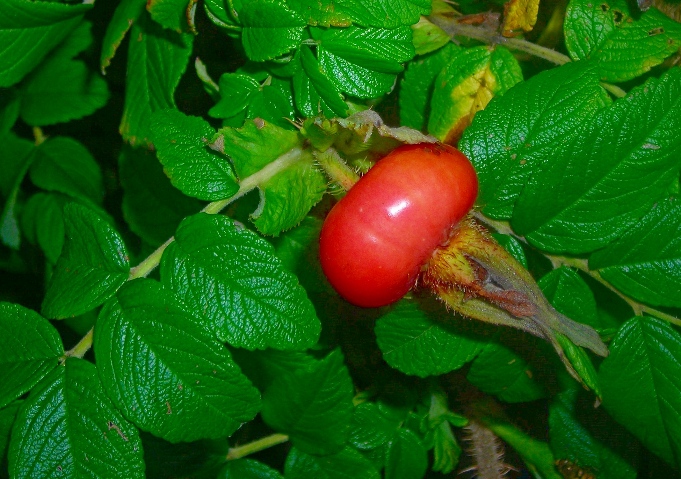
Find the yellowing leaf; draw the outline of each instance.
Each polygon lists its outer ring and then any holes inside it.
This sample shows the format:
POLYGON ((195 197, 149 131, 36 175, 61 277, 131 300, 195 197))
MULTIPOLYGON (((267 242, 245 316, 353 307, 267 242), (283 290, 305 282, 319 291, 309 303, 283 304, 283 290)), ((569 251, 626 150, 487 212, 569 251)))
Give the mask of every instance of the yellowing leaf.
POLYGON ((539 0, 509 0, 504 6, 504 21, 502 34, 507 37, 511 37, 522 31, 527 32, 531 31, 536 23, 539 6, 539 0))
POLYGON ((428 131, 440 140, 452 144, 456 143, 465 129, 469 126, 475 114, 486 107, 490 100, 498 93, 502 93, 523 78, 518 65, 508 50, 501 48, 478 47, 467 49, 456 57, 437 77, 431 105, 431 113, 428 124, 428 131))

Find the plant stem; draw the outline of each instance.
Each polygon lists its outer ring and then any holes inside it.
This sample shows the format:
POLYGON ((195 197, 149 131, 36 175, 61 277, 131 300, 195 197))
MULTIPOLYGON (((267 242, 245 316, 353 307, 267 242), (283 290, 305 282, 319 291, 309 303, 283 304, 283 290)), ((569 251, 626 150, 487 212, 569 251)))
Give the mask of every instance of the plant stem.
MULTIPOLYGON (((255 173, 243 179, 240 183, 239 189, 234 195, 229 198, 210 203, 201 211, 208 214, 217 214, 230 204, 242 197, 260 185, 265 183, 277 174, 293 164, 304 156, 304 151, 299 148, 294 148, 255 173)), ((145 277, 158 266, 164 250, 174 241, 174 237, 170 237, 167 241, 160 246, 137 266, 130 270, 129 280, 145 277)))
MULTIPOLYGON (((486 44, 501 44, 511 49, 518 50, 548 61, 557 65, 561 65, 571 62, 571 58, 557 51, 522 39, 505 37, 489 27, 457 23, 456 19, 446 18, 435 15, 428 18, 430 21, 439 27, 452 38, 456 36, 463 36, 480 41, 486 44)), ((615 85, 603 82, 601 82, 602 87, 619 99, 626 96, 626 91, 615 85)))
POLYGON ((451 37, 459 36, 463 36, 477 40, 487 44, 501 44, 511 49, 522 51, 555 64, 560 65, 570 62, 572 60, 567 56, 554 50, 520 39, 504 37, 494 30, 483 26, 477 26, 457 23, 456 19, 445 18, 435 15, 428 18, 430 21, 439 27, 451 37))
POLYGON ((61 362, 65 361, 66 358, 71 357, 82 358, 90 348, 92 344, 93 334, 94 328, 91 328, 81 340, 70 350, 65 353, 62 358, 61 362))
POLYGON ((575 268, 587 274, 594 279, 616 294, 629 305, 637 316, 642 316, 644 313, 658 318, 681 327, 681 319, 667 313, 654 309, 635 300, 621 292, 600 276, 598 272, 589 269, 587 260, 578 258, 570 258, 548 255, 544 255, 551 260, 554 265, 563 265, 575 268))
POLYGON ((270 180, 277 174, 294 164, 303 158, 306 158, 309 153, 299 147, 295 147, 284 154, 255 173, 243 179, 240 183, 240 187, 237 193, 228 199, 213 202, 208 205, 201 211, 210 214, 214 214, 218 213, 231 203, 242 197, 249 192, 270 180))
POLYGON ((33 133, 35 141, 34 142, 36 146, 38 146, 44 142, 47 138, 44 134, 44 133, 40 127, 33 127, 33 133))
POLYGON ((226 457, 226 461, 242 458, 249 455, 269 448, 286 442, 289 440, 289 436, 277 433, 237 447, 230 448, 226 457))
POLYGON ((358 181, 359 177, 347 164, 339 155, 334 148, 328 148, 326 151, 315 154, 315 158, 330 178, 346 191, 347 191, 358 181))
MULTIPOLYGON (((217 214, 230 204, 243 196, 257 187, 265 183, 279 173, 304 158, 309 158, 309 153, 297 147, 284 154, 255 173, 243 179, 240 183, 239 189, 234 195, 227 199, 213 202, 204 207, 202 211, 209 214, 217 214)), ((165 249, 175 240, 171 237, 139 264, 135 267, 131 268, 128 280, 145 277, 158 266, 165 249)), ((92 345, 93 330, 91 329, 79 342, 74 348, 64 354, 64 358, 72 356, 82 358, 92 345)))
POLYGON ((617 98, 622 98, 626 96, 626 91, 615 85, 603 82, 601 82, 601 86, 610 93, 617 98))
MULTIPOLYGON (((567 257, 544 254, 552 263, 555 268, 562 266, 568 266, 580 270, 594 279, 616 294, 630 306, 636 315, 640 316, 646 314, 653 316, 681 327, 681 319, 641 303, 624 294, 600 276, 598 271, 591 270, 588 266, 588 261, 581 258, 567 258, 567 257)), ((507 222, 496 221, 485 217, 482 213, 475 211, 474 216, 482 222, 492 227, 500 233, 512 236, 527 244, 527 242, 524 238, 515 234, 510 226, 507 222)))

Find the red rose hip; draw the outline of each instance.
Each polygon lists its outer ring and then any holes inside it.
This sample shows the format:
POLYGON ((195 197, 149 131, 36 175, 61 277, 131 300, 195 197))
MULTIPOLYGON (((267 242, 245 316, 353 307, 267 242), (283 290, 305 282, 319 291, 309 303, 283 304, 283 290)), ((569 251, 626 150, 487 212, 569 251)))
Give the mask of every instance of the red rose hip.
POLYGON ((340 295, 353 304, 365 307, 377 307, 386 305, 398 300, 410 290, 435 249, 447 241, 451 229, 471 210, 477 195, 478 185, 476 174, 469 160, 455 148, 437 143, 400 146, 378 162, 348 192, 334 207, 325 220, 320 237, 320 260, 325 275, 340 295))

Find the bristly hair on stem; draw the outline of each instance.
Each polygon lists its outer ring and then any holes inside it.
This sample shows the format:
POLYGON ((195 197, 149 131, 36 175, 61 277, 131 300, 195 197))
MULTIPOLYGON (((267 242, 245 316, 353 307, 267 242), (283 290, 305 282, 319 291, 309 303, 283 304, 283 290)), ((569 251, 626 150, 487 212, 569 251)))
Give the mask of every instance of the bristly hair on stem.
POLYGON ((480 479, 501 479, 514 469, 504 462, 504 446, 500 439, 489 429, 477 421, 473 420, 464 428, 467 434, 466 440, 469 444, 467 451, 471 457, 474 464, 460 473, 473 472, 474 476, 480 479))

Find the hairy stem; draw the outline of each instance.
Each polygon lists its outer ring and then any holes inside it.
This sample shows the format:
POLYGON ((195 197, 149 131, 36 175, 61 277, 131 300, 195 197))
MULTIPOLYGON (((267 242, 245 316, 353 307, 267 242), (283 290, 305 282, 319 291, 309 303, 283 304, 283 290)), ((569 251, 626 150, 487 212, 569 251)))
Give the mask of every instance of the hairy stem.
POLYGON ((330 148, 325 151, 314 154, 317 161, 331 179, 331 180, 335 182, 342 188, 347 191, 358 181, 359 177, 347 164, 339 155, 334 148, 330 148))
MULTIPOLYGON (((229 198, 213 202, 204 207, 202 211, 209 214, 217 214, 230 204, 269 180, 280 172, 304 158, 309 158, 309 153, 299 148, 293 148, 255 173, 243 179, 237 192, 229 198)), ((172 236, 139 264, 135 267, 131 268, 128 280, 145 277, 151 273, 159 264, 164 251, 175 239, 172 236)), ((65 353, 64 357, 82 357, 92 347, 92 328, 79 342, 73 349, 65 353)))
POLYGON ((226 457, 226 461, 238 459, 286 442, 289 440, 289 436, 277 433, 260 439, 237 447, 230 448, 226 457))

